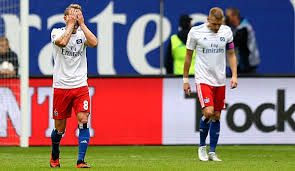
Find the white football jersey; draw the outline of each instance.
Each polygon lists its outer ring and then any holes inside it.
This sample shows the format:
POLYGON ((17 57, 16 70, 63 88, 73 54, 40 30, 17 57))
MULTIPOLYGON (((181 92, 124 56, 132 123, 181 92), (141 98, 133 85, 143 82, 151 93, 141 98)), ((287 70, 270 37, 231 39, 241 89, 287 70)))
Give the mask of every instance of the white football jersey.
POLYGON ((222 25, 216 34, 207 27, 208 22, 198 26, 192 27, 188 35, 187 43, 186 44, 186 48, 192 50, 196 50, 195 65, 195 79, 196 83, 204 83, 209 85, 218 87, 219 86, 224 86, 226 83, 226 52, 227 48, 232 50, 233 46, 233 35, 231 30, 229 26, 222 25))
POLYGON ((65 47, 60 47, 55 44, 55 41, 65 32, 65 28, 58 28, 52 30, 51 35, 51 41, 53 45, 54 66, 53 75, 53 88, 71 89, 80 87, 87 86, 87 68, 86 49, 86 45, 84 45, 86 38, 82 30, 78 28, 76 33, 71 35, 70 41, 68 43, 65 47))

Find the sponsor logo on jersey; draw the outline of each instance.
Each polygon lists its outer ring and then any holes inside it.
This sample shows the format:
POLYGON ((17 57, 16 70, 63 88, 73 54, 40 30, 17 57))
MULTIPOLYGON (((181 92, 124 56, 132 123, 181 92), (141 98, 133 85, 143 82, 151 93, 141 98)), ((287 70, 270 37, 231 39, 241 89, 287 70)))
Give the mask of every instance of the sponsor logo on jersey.
POLYGON ((225 37, 220 37, 220 41, 224 41, 223 42, 225 41, 225 37))
POLYGON ((75 57, 80 56, 82 56, 82 51, 74 52, 64 49, 62 49, 62 55, 71 56, 75 57))
POLYGON ((82 39, 77 39, 76 42, 77 44, 81 44, 82 43, 82 39))
POLYGON ((224 49, 222 48, 203 48, 202 52, 206 54, 209 53, 224 53, 224 49))
POLYGON ((206 54, 211 53, 224 53, 225 49, 224 51, 224 48, 219 48, 219 45, 215 43, 213 43, 209 46, 212 48, 203 48, 202 52, 206 54))

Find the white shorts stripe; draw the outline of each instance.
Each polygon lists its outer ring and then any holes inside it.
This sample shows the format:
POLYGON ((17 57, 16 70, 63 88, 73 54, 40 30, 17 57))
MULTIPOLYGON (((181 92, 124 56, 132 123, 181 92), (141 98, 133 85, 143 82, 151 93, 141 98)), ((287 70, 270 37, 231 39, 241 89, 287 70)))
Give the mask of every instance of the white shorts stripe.
POLYGON ((199 88, 200 94, 202 101, 203 107, 205 107, 204 101, 201 88, 201 84, 199 84, 199 88))
POLYGON ((196 84, 197 90, 198 94, 197 92, 199 100, 202 108, 206 107, 205 106, 202 94, 201 89, 201 87, 199 83, 196 84))

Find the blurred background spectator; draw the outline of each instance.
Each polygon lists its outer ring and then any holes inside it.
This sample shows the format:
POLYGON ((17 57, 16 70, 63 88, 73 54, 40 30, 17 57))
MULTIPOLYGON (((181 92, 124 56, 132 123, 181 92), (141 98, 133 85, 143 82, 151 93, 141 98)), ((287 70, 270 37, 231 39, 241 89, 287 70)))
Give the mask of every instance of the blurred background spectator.
POLYGON ((18 58, 16 53, 11 50, 9 46, 9 42, 7 38, 5 37, 0 37, 0 77, 13 77, 17 75, 18 75, 18 66, 19 68, 18 62, 18 58))
POLYGON ((233 32, 235 48, 238 62, 238 73, 256 73, 257 68, 260 62, 259 50, 258 49, 255 36, 255 33, 252 26, 251 25, 247 20, 248 19, 242 18, 240 16, 240 12, 238 9, 234 8, 230 8, 226 10, 226 19, 225 21, 227 25, 231 26, 233 32))
MULTIPOLYGON (((179 30, 177 34, 173 34, 171 37, 166 50, 165 65, 166 70, 167 74, 182 75, 183 75, 183 69, 186 52, 186 46, 187 36, 192 26, 191 22, 192 18, 191 18, 187 15, 181 15, 180 19, 179 20, 179 30)), ((195 54, 194 52, 193 56, 189 74, 192 75, 194 74, 195 54)))

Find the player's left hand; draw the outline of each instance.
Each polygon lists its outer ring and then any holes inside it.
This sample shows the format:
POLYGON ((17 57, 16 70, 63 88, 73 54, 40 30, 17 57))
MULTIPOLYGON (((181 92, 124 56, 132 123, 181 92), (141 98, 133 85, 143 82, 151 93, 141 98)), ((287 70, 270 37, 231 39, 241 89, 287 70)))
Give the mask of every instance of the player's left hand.
POLYGON ((79 26, 80 26, 84 24, 84 18, 82 13, 81 10, 77 10, 77 19, 79 26))
POLYGON ((231 89, 232 89, 236 88, 238 84, 237 79, 237 77, 232 77, 231 82, 230 80, 230 85, 231 89))

